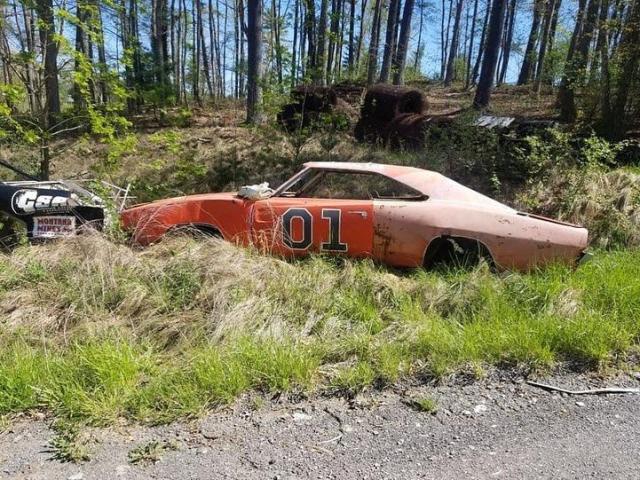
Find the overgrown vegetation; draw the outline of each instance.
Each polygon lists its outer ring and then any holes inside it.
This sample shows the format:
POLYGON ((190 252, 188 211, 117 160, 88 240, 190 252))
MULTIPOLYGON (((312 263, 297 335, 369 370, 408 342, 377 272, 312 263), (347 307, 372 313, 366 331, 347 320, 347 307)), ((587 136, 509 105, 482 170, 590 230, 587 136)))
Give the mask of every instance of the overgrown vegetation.
POLYGON ((636 250, 599 252, 593 262, 574 271, 560 266, 539 273, 495 276, 484 265, 470 272, 431 273, 426 271, 392 272, 368 262, 339 261, 318 257, 291 263, 240 249, 214 239, 203 242, 178 237, 139 253, 99 237, 87 237, 47 246, 18 248, 14 253, 0 257, 0 305, 4 320, 0 333, 0 415, 43 407, 59 418, 99 425, 112 424, 121 418, 150 423, 166 422, 183 416, 197 416, 218 405, 224 405, 248 390, 300 394, 337 392, 352 395, 370 386, 378 387, 412 379, 439 379, 465 370, 479 376, 494 366, 543 371, 559 365, 599 370, 628 365, 637 358, 640 329, 640 253, 636 250))

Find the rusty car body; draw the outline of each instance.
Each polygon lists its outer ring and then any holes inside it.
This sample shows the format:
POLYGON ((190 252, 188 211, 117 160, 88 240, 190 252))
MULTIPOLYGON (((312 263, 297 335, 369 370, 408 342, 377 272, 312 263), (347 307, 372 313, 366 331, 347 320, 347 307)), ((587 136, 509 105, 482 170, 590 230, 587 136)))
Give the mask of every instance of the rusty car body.
POLYGON ((327 253, 374 259, 394 267, 431 266, 441 261, 478 259, 483 257, 499 269, 527 270, 554 262, 577 264, 587 248, 588 231, 579 226, 518 211, 470 189, 438 173, 412 167, 366 163, 312 162, 265 198, 257 199, 242 198, 235 193, 218 193, 191 195, 141 204, 122 211, 121 218, 124 228, 131 232, 134 242, 141 245, 150 245, 177 228, 188 227, 244 245, 254 245, 263 250, 286 256, 300 256, 312 253, 327 253))

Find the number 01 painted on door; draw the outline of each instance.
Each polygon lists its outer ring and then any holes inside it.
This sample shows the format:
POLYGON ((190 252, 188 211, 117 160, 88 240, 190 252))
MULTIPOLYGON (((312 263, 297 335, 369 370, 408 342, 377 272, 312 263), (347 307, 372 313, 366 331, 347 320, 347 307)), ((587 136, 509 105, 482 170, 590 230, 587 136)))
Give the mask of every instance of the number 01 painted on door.
MULTIPOLYGON (((287 209, 282 216, 282 241, 285 246, 295 250, 307 250, 314 244, 313 233, 313 215, 305 208, 300 208, 296 207, 287 209), (298 238, 294 238, 292 233, 294 220, 302 223, 301 236, 298 238)), ((329 222, 329 233, 328 238, 324 241, 320 242, 319 247, 321 251, 342 252, 348 252, 348 244, 341 241, 341 237, 342 213, 340 209, 335 209, 323 208, 321 212, 321 219, 329 222)))

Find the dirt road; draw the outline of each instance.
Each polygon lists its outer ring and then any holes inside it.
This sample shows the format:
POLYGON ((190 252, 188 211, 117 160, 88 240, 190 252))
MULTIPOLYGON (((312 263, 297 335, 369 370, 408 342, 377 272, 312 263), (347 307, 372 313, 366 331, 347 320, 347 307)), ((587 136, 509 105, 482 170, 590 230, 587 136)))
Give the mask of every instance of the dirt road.
MULTIPOLYGON (((153 428, 123 427, 91 431, 91 460, 79 465, 54 461, 48 443, 53 435, 46 420, 16 419, 0 436, 0 478, 23 479, 232 479, 494 479, 582 479, 587 478, 640 479, 640 395, 568 396, 547 393, 518 381, 504 379, 436 387, 412 387, 404 391, 377 393, 361 396, 354 402, 333 398, 293 403, 284 401, 268 402, 257 409, 250 407, 256 402, 242 401, 231 410, 210 415, 194 422, 153 428), (128 453, 155 440, 176 447, 163 452, 156 463, 132 465, 128 460, 128 453), (436 414, 419 412, 407 404, 407 398, 434 398, 439 406, 436 414)), ((603 386, 602 382, 579 376, 561 376, 547 381, 571 387, 603 386)), ((606 385, 640 386, 640 382, 623 376, 605 381, 606 385)))

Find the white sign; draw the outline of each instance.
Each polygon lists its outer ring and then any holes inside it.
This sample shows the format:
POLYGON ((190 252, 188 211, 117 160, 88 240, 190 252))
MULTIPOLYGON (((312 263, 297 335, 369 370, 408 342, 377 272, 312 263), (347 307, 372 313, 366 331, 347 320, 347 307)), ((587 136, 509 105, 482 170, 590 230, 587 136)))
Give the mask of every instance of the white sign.
POLYGON ((41 217, 33 217, 33 232, 32 234, 34 238, 53 238, 71 236, 75 235, 76 231, 76 216, 45 216, 41 217))

